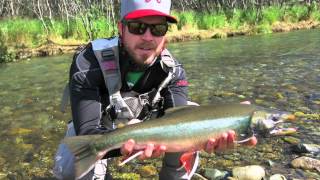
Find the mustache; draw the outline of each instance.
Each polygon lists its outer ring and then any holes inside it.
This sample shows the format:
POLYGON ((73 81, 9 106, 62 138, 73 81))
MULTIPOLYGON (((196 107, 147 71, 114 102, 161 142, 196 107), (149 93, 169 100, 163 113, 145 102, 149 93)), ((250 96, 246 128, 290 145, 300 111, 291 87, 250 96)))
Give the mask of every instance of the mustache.
POLYGON ((136 44, 136 48, 143 48, 156 49, 157 47, 158 46, 154 43, 150 42, 143 42, 145 43, 141 43, 137 45, 136 44))

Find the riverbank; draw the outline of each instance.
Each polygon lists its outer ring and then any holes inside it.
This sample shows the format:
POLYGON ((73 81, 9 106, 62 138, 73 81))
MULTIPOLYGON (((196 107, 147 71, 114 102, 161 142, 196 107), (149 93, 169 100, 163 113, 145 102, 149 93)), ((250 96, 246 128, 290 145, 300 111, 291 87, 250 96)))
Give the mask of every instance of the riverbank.
MULTIPOLYGON (((260 32, 259 27, 255 26, 245 25, 238 29, 239 30, 234 30, 230 28, 220 28, 209 30, 201 30, 190 27, 184 27, 179 30, 175 27, 171 28, 167 35, 167 39, 169 43, 175 42, 179 42, 195 40, 214 39, 232 37, 236 36, 251 35, 263 34, 267 32, 260 32)), ((69 53, 73 53, 78 47, 87 43, 87 42, 72 42, 65 41, 65 43, 59 43, 49 40, 46 43, 38 47, 32 48, 24 48, 14 49, 16 56, 16 60, 28 59, 32 57, 36 57, 49 56, 69 53)), ((272 33, 287 32, 296 30, 309 29, 320 28, 320 21, 306 20, 308 21, 301 21, 296 23, 280 22, 276 22, 270 27, 271 31, 266 33, 272 33)))

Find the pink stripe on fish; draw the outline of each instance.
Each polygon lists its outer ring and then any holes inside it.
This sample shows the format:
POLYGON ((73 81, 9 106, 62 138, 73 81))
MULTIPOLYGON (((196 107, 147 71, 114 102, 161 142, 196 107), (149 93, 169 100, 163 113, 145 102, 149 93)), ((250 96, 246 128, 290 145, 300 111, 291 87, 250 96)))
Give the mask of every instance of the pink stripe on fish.
POLYGON ((100 64, 102 64, 102 69, 105 70, 116 70, 117 68, 116 61, 115 60, 112 60, 108 61, 104 61, 100 64))

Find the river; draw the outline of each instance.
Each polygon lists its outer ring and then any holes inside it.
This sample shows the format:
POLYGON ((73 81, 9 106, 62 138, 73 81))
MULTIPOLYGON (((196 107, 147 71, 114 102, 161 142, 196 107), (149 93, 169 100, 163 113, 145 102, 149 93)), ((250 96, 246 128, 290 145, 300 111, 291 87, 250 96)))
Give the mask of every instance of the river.
MULTIPOLYGON (((190 100, 203 104, 226 102, 239 102, 247 100, 264 107, 279 109, 301 114, 320 115, 320 29, 282 33, 243 37, 175 43, 169 46, 170 51, 185 67, 190 85, 189 92, 190 100)), ((72 55, 65 55, 56 57, 34 58, 29 61, 24 61, 16 63, 0 64, 0 153, 0 179, 52 179, 51 169, 53 164, 52 160, 57 146, 64 134, 66 123, 71 119, 69 107, 65 113, 60 112, 60 104, 63 88, 67 82, 69 67, 72 55)), ((268 139, 260 141, 255 150, 251 149, 242 154, 238 152, 228 153, 221 156, 215 156, 216 160, 207 161, 207 166, 218 166, 222 169, 229 170, 231 166, 238 165, 257 164, 264 165, 268 160, 280 164, 277 169, 268 166, 268 174, 279 172, 292 178, 300 178, 313 177, 314 172, 306 172, 288 167, 288 163, 295 155, 286 148, 291 146, 282 138, 275 140, 268 139), (251 160, 246 159, 245 153, 250 156, 251 160), (225 164, 229 157, 231 165, 225 164), (270 148, 267 152, 261 149, 270 148), (276 155, 271 157, 270 153, 276 155)), ((302 142, 320 144, 320 119, 310 117, 303 118, 295 124, 302 132, 292 136, 301 140, 302 142)))

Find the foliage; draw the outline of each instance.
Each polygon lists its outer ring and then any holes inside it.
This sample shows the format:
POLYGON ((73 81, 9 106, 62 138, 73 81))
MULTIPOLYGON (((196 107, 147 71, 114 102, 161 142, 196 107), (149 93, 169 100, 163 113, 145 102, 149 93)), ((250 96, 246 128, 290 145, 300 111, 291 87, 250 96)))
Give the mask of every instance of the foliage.
POLYGON ((263 23, 262 23, 258 25, 257 25, 256 29, 257 33, 266 34, 272 33, 272 28, 270 24, 266 22, 265 22, 263 23))
POLYGON ((104 16, 100 16, 93 24, 95 31, 94 37, 97 38, 102 38, 109 37, 115 34, 116 29, 115 25, 106 18, 104 16))
POLYGON ((232 16, 228 21, 231 28, 236 30, 239 29, 240 26, 242 25, 241 20, 242 10, 238 9, 235 9, 233 12, 232 16))
POLYGON ((297 22, 302 20, 306 20, 307 19, 309 14, 308 11, 308 7, 306 6, 296 5, 292 5, 294 6, 290 7, 287 15, 289 16, 288 19, 291 22, 297 22))
POLYGON ((271 7, 267 7, 262 10, 262 21, 264 22, 268 22, 269 24, 273 24, 274 22, 281 21, 283 17, 284 9, 279 6, 269 6, 271 7))
POLYGON ((18 18, 16 19, 9 19, 0 21, 0 26, 4 36, 7 44, 16 47, 21 48, 19 47, 32 46, 37 45, 43 42, 45 35, 41 24, 39 20, 33 19, 22 19, 18 18))
MULTIPOLYGON (((119 1, 115 0, 105 1, 108 3, 102 4, 100 0, 85 1, 77 0, 57 0, 46 3, 40 2, 37 7, 32 7, 36 5, 29 2, 25 2, 25 8, 20 8, 12 9, 5 4, 0 3, 0 13, 2 9, 0 24, 0 29, 2 33, 2 46, 6 45, 17 48, 34 47, 41 45, 49 40, 56 42, 65 42, 69 41, 84 42, 89 40, 98 38, 109 37, 117 33, 116 29, 118 18, 116 15, 119 9, 119 1)), ((243 27, 256 27, 257 32, 262 33, 267 33, 271 32, 271 27, 274 22, 281 21, 297 22, 301 20, 311 19, 320 21, 320 2, 315 0, 310 0, 311 4, 294 0, 286 0, 280 5, 279 1, 272 0, 267 3, 264 1, 240 1, 235 1, 231 4, 225 0, 226 5, 218 1, 203 0, 199 1, 194 0, 188 1, 182 0, 172 1, 174 9, 173 15, 177 17, 179 21, 176 28, 183 31, 184 27, 190 29, 211 29, 227 27, 237 31, 243 27)), ((19 8, 22 4, 17 0, 6 0, 6 2, 11 2, 19 8)))
POLYGON ((241 22, 245 22, 251 25, 255 25, 257 23, 258 17, 257 10, 255 9, 249 9, 245 11, 242 11, 241 18, 241 22))
POLYGON ((226 19, 227 19, 225 15, 223 14, 212 14, 206 13, 202 15, 198 15, 197 17, 199 17, 198 23, 197 23, 199 28, 202 29, 208 29, 221 28, 225 26, 226 24, 226 19))
POLYGON ((313 3, 311 5, 311 9, 310 18, 314 20, 320 21, 320 2, 318 5, 314 0, 313 3))
POLYGON ((14 60, 13 55, 13 54, 8 51, 7 46, 4 41, 4 36, 2 31, 1 30, 0 28, 0 63, 9 62, 13 61, 14 60))
POLYGON ((186 11, 184 12, 180 12, 177 17, 179 20, 178 24, 177 25, 179 30, 183 29, 181 28, 183 27, 196 28, 196 13, 193 11, 186 11))

